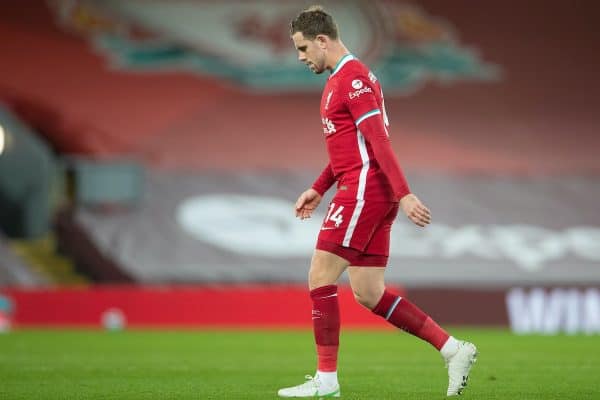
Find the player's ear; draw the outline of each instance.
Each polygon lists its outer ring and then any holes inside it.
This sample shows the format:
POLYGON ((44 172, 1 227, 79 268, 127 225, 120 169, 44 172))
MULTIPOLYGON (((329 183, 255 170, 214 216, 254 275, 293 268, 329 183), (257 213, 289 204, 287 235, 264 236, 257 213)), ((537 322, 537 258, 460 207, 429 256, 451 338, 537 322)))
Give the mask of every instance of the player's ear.
POLYGON ((315 41, 319 47, 319 48, 324 49, 326 49, 328 45, 329 37, 326 35, 320 34, 315 37, 315 41))

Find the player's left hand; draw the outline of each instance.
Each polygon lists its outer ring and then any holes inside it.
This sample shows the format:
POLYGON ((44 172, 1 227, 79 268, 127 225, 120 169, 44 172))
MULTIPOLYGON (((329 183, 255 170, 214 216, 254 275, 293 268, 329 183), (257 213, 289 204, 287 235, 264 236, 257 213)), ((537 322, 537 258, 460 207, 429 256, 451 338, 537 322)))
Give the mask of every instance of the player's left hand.
POLYGON ((400 201, 400 206, 406 215, 412 222, 421 227, 424 227, 431 222, 431 212, 414 194, 410 193, 402 198, 400 201))

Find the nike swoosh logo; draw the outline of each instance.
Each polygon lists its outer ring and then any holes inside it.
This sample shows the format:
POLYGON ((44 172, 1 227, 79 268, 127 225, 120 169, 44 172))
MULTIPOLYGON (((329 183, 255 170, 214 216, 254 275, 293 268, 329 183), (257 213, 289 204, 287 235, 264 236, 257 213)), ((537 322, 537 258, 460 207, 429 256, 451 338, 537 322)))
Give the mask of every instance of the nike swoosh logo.
POLYGON ((336 293, 334 294, 333 294, 326 296, 320 298, 320 299, 324 299, 333 297, 337 297, 339 295, 336 293))

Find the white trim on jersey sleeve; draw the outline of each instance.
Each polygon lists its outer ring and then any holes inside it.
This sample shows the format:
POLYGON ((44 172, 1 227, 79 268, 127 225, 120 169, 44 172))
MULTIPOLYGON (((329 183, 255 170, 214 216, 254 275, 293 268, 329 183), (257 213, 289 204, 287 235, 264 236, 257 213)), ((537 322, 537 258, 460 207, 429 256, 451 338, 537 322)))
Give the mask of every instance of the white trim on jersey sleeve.
POLYGON ((372 116, 381 114, 381 112, 379 109, 375 109, 368 112, 367 112, 361 116, 355 121, 355 125, 357 126, 363 121, 368 118, 372 116))
POLYGON ((365 139, 361 132, 357 128, 357 136, 358 146, 362 162, 362 166, 359 178, 357 193, 356 197, 357 203, 352 215, 347 229, 344 238, 342 245, 345 247, 349 246, 354 231, 358 220, 364 206, 364 196, 366 185, 368 171, 370 166, 370 162, 365 139))

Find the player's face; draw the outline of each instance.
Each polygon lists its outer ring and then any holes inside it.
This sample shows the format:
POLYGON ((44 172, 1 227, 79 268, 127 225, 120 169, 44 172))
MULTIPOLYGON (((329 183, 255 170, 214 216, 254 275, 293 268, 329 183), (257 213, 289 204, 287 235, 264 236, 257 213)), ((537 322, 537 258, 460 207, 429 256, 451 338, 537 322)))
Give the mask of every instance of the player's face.
POLYGON ((325 54, 323 48, 319 44, 319 39, 309 40, 305 38, 302 32, 297 32, 292 35, 292 39, 298 52, 298 59, 307 65, 312 72, 319 74, 325 71, 325 54))

